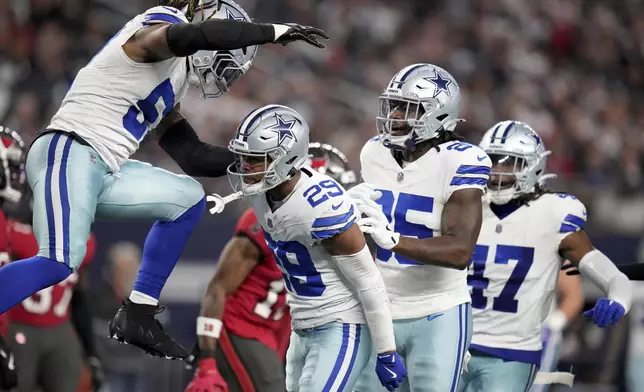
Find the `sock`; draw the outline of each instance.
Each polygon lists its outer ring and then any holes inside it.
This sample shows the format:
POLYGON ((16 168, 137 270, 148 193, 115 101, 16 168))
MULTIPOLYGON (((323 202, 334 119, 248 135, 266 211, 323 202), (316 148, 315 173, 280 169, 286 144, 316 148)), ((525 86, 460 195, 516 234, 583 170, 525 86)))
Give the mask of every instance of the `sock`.
POLYGON ((133 290, 130 295, 129 298, 130 301, 137 304, 151 305, 154 306, 158 305, 158 299, 135 290, 133 290))
POLYGON ((186 244, 188 239, 204 212, 206 203, 204 198, 189 209, 177 219, 171 222, 163 222, 157 221, 153 226, 146 239, 143 251, 142 264, 135 281, 132 294, 129 299, 135 303, 148 303, 158 299, 165 283, 170 275, 186 244))
POLYGON ((73 272, 67 265, 42 256, 36 256, 26 259, 12 262, 0 268, 0 315, 21 302, 33 294, 43 289, 58 283, 67 278, 73 272))

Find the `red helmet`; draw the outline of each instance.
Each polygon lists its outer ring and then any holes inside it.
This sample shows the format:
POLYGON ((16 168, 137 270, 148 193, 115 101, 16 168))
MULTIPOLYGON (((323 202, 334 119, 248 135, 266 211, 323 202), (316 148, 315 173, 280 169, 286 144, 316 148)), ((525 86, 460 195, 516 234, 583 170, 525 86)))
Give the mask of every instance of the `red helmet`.
POLYGON ((25 163, 26 155, 25 144, 22 138, 14 130, 0 125, 0 138, 2 142, 0 145, 0 200, 4 202, 19 203, 25 193, 26 179, 25 163))

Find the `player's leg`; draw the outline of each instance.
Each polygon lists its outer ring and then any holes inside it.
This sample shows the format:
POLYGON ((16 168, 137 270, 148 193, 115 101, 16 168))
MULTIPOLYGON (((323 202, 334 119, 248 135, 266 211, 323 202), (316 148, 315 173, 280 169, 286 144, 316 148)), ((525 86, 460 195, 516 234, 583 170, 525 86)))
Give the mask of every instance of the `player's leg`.
POLYGON ((468 365, 467 372, 464 373, 462 379, 463 385, 459 385, 459 392, 485 392, 489 391, 500 392, 525 392, 529 391, 538 369, 536 365, 505 360, 487 355, 477 351, 471 351, 472 357, 468 365))
POLYGON ((81 373, 83 365, 83 357, 82 348, 73 327, 69 323, 65 323, 57 327, 48 328, 48 332, 49 338, 47 342, 46 352, 43 356, 40 363, 41 386, 45 392, 61 392, 76 391, 81 379, 81 373))
MULTIPOLYGON (((353 392, 384 392, 387 390, 381 384, 379 380, 375 371, 376 365, 376 356, 374 352, 372 355, 368 363, 365 368, 360 375, 353 389, 353 392)), ((401 352, 399 350, 398 353, 402 356, 401 352)), ((403 362, 404 364, 404 357, 403 362)))
POLYGON ((301 377, 305 362, 307 349, 306 344, 306 339, 297 332, 295 331, 291 331, 290 342, 286 354, 286 361, 285 374, 286 390, 289 392, 299 392, 299 381, 301 377))
MULTIPOLYGON (((219 340, 218 351, 222 352, 227 367, 234 372, 233 376, 235 383, 241 385, 241 391, 246 392, 254 391, 259 392, 282 392, 286 389, 282 363, 279 359, 276 351, 269 348, 257 340, 241 338, 223 329, 219 340)), ((228 382, 231 377, 220 370, 222 377, 228 382)), ((218 367, 221 362, 217 359, 218 367)))
POLYGON ((44 336, 43 338, 37 329, 29 326, 18 324, 10 324, 7 333, 7 343, 11 348, 14 354, 16 370, 18 375, 18 392, 31 392, 35 390, 38 385, 38 380, 39 376, 38 372, 44 336))
POLYGON ((157 309, 158 299, 164 285, 180 256, 190 235, 205 211, 205 201, 203 188, 197 181, 187 176, 181 176, 139 161, 130 160, 123 165, 119 176, 111 176, 106 180, 103 191, 99 197, 96 218, 123 219, 152 219, 156 220, 145 241, 141 266, 135 282, 132 294, 110 324, 110 333, 117 338, 138 346, 152 354, 174 358, 187 356, 186 350, 175 342, 159 327, 154 319, 157 309))
POLYGON ((86 252, 86 243, 94 216, 97 196, 103 185, 103 179, 107 171, 107 167, 91 148, 62 133, 51 133, 39 137, 30 148, 26 165, 28 179, 33 191, 34 203, 34 232, 39 244, 39 255, 23 260, 15 261, 0 269, 0 313, 4 312, 34 293, 63 280, 79 267, 86 252))
MULTIPOLYGON (((539 369, 544 372, 553 372, 557 370, 563 337, 562 331, 551 330, 547 328, 542 328, 542 338, 543 348, 541 362, 539 369)), ((548 392, 549 388, 549 384, 536 384, 531 388, 530 392, 548 392)))
MULTIPOLYGON (((406 364, 408 372, 408 381, 411 390, 421 392, 435 392, 456 391, 464 363, 465 355, 470 343, 472 326, 471 321, 471 308, 469 303, 454 307, 441 313, 418 319, 407 320, 409 327, 406 349, 406 364)), ((400 321, 396 321, 396 330, 402 328, 400 321)))
POLYGON ((325 325, 308 330, 298 332, 305 342, 304 365, 298 382, 299 392, 351 391, 369 362, 373 350, 370 333, 365 325, 330 323, 325 325))

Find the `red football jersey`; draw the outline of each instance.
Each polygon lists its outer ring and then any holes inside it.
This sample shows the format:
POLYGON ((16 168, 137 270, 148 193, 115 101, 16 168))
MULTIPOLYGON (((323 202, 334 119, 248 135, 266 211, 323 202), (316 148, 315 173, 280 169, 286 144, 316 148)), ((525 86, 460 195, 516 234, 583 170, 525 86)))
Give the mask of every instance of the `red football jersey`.
POLYGON ((258 245, 262 254, 262 259, 253 269, 237 290, 227 298, 222 321, 226 328, 235 335, 246 338, 258 340, 273 350, 277 350, 283 324, 282 319, 287 311, 286 306, 286 290, 281 271, 277 267, 275 260, 265 241, 261 227, 253 211, 249 208, 240 218, 235 229, 235 235, 245 235, 258 245))
MULTIPOLYGON (((70 275, 67 279, 55 285, 44 289, 24 300, 21 304, 17 305, 9 311, 10 320, 20 323, 40 327, 51 327, 59 325, 69 320, 70 314, 69 305, 71 301, 74 288, 79 279, 77 271, 70 275)), ((31 257, 38 253, 38 244, 30 225, 10 220, 7 223, 7 232, 13 259, 23 259, 31 257)), ((96 243, 94 235, 90 234, 87 246, 87 252, 80 269, 85 267, 94 257, 96 243)))

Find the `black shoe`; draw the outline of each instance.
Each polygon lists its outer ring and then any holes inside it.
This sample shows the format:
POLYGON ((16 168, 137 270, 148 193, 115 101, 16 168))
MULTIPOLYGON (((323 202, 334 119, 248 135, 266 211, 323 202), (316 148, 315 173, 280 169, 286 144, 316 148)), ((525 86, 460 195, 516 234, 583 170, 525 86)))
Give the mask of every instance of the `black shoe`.
POLYGON ((132 303, 129 299, 122 303, 122 305, 113 319, 109 322, 109 337, 124 343, 131 344, 140 348, 150 355, 164 357, 169 359, 184 358, 188 355, 188 351, 179 344, 173 341, 171 337, 165 333, 162 326, 159 321, 155 319, 155 315, 163 311, 164 308, 160 308, 156 306, 132 303))

